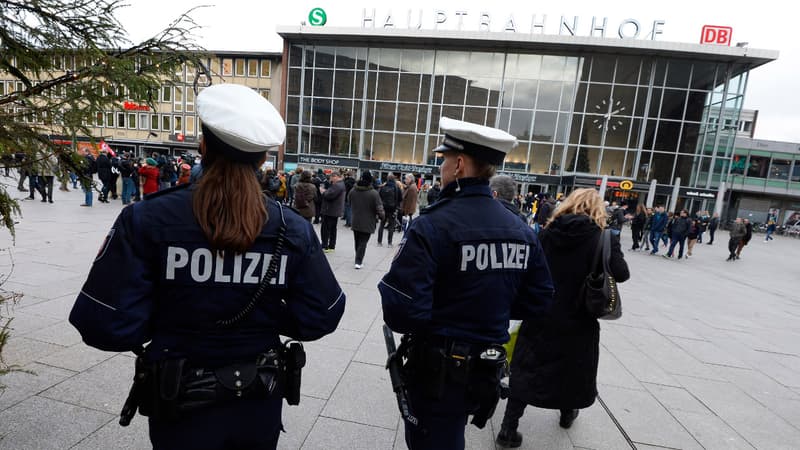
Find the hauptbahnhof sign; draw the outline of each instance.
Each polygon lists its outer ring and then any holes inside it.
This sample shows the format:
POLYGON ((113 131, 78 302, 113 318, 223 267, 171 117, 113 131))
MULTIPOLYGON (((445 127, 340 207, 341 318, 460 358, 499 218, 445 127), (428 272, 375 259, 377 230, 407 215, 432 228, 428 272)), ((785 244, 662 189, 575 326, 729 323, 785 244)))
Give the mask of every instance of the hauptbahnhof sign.
POLYGON ((608 17, 598 17, 594 16, 590 19, 577 16, 562 16, 557 20, 544 14, 516 15, 499 16, 486 12, 475 13, 464 10, 409 10, 396 13, 390 10, 380 13, 374 8, 370 10, 365 8, 362 13, 361 28, 384 28, 425 29, 432 25, 432 29, 453 29, 457 31, 493 31, 516 32, 535 34, 552 34, 576 36, 581 35, 604 38, 617 36, 621 39, 637 39, 643 36, 647 39, 654 40, 663 33, 664 20, 658 19, 646 23, 633 18, 627 18, 618 22, 610 22, 608 17))

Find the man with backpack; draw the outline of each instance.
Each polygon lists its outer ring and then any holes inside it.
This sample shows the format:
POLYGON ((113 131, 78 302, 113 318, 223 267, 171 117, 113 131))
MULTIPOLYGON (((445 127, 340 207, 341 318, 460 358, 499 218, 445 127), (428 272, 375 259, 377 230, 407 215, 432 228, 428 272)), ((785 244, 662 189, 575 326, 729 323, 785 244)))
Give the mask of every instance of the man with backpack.
POLYGON ((400 203, 402 198, 401 190, 398 188, 393 174, 389 174, 386 181, 379 190, 379 194, 384 210, 384 217, 380 223, 377 240, 378 246, 382 246, 384 229, 386 229, 388 223, 388 246, 392 247, 392 240, 395 229, 397 207, 400 203))

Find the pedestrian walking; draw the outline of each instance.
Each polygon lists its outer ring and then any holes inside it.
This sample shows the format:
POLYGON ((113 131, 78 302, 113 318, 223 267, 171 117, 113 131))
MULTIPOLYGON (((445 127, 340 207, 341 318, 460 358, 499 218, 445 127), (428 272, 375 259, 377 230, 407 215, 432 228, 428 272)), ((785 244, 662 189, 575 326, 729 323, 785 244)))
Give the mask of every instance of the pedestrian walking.
POLYGON ((294 176, 299 178, 293 189, 294 195, 293 203, 294 207, 302 217, 311 222, 316 215, 316 206, 317 188, 311 183, 312 177, 310 171, 302 171, 294 176))
POLYGON ((397 217, 397 207, 401 204, 402 198, 402 193, 400 188, 398 188, 394 175, 390 173, 387 178, 387 180, 380 188, 378 192, 384 209, 384 217, 380 222, 378 230, 377 245, 382 247, 383 241, 384 229, 387 233, 387 245, 392 248, 393 242, 393 235, 396 229, 397 217))
POLYGON ((739 242, 737 246, 736 255, 736 259, 740 259, 741 253, 744 247, 749 244, 750 240, 752 239, 753 229, 751 222, 747 219, 743 219, 743 223, 745 228, 745 234, 739 242))
POLYGON ((275 449, 282 430, 282 397, 291 404, 299 401, 300 375, 305 356, 299 343, 281 344, 280 335, 299 340, 314 340, 334 331, 344 311, 345 297, 310 225, 296 213, 263 195, 255 174, 267 151, 284 141, 285 126, 278 112, 269 102, 247 86, 218 84, 205 88, 196 98, 197 113, 202 123, 200 150, 204 157, 204 175, 196 185, 188 184, 148 196, 145 200, 123 209, 107 236, 69 315, 86 344, 110 352, 137 351, 135 382, 120 421, 129 421, 137 409, 149 418, 149 436, 154 449, 275 449))
POLYGON ((643 204, 638 204, 634 215, 631 221, 631 230, 633 243, 631 249, 635 251, 639 249, 643 231, 647 220, 647 215, 646 210, 643 204))
POLYGON ((688 210, 682 209, 677 216, 674 216, 670 229, 670 245, 667 252, 664 256, 666 258, 670 258, 673 256, 674 248, 679 245, 678 259, 682 259, 684 254, 684 248, 687 235, 688 235, 691 223, 688 214, 688 210))
POLYGON ((710 239, 707 245, 712 245, 714 240, 714 236, 717 229, 719 225, 719 214, 715 212, 710 220, 708 228, 710 239))
POLYGON ((402 194, 402 201, 400 207, 401 214, 400 218, 404 232, 407 228, 417 210, 419 192, 416 183, 414 175, 409 173, 404 176, 404 188, 402 194))
POLYGON ((322 219, 321 230, 321 235, 323 250, 327 253, 331 253, 335 250, 337 238, 337 229, 338 219, 342 216, 344 208, 346 188, 342 180, 342 174, 335 172, 330 175, 330 185, 328 188, 322 187, 320 190, 322 196, 321 215, 322 219))
MULTIPOLYGON (((503 447, 520 447, 523 437, 518 431, 518 424, 527 404, 542 408, 560 410, 560 427, 569 429, 581 410, 593 404, 597 396, 596 380, 599 357, 599 339, 600 327, 597 319, 589 315, 580 300, 580 290, 588 274, 599 269, 592 266, 594 255, 607 221, 605 209, 601 198, 594 189, 577 189, 567 196, 539 235, 551 273, 556 293, 552 307, 547 314, 523 320, 514 349, 509 382, 509 398, 496 442, 503 447)), ((629 271, 622 252, 619 235, 611 234, 610 273, 620 283, 629 279, 629 271)))
POLYGON ((356 270, 362 268, 367 245, 371 235, 375 232, 376 224, 378 220, 382 221, 386 218, 380 196, 377 191, 373 188, 373 179, 372 174, 368 171, 364 171, 359 180, 348 195, 348 200, 351 207, 351 227, 354 236, 355 258, 354 266, 356 270))
POLYGON ((498 400, 505 359, 503 344, 509 340, 508 319, 530 319, 542 315, 552 300, 553 290, 547 265, 535 234, 490 194, 489 180, 506 155, 517 144, 514 137, 500 130, 442 117, 440 127, 445 136, 443 144, 434 150, 444 156, 440 170, 444 187, 439 200, 424 210, 410 225, 388 272, 379 284, 385 322, 393 331, 406 334, 401 344, 402 374, 415 420, 405 420, 405 440, 409 449, 463 449, 465 427, 468 415, 473 415, 472 423, 481 428, 491 416, 498 400))
MULTIPOLYGON (((729 231, 730 236, 728 245, 729 255, 726 261, 733 261, 737 259, 737 252, 741 241, 746 234, 746 227, 741 218, 737 217, 734 222, 729 231)), ((713 232, 712 234, 712 241, 713 239, 713 232)))

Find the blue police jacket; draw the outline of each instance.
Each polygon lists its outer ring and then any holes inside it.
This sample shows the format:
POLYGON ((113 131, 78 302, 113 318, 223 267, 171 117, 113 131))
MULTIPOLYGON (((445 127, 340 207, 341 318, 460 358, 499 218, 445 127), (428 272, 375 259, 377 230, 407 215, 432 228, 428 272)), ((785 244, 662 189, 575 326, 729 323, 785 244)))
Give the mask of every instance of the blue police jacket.
POLYGON ((148 359, 154 360, 185 357, 201 363, 224 363, 250 357, 280 344, 278 334, 301 340, 315 340, 335 330, 345 308, 345 295, 337 282, 311 225, 294 211, 267 200, 269 219, 251 248, 242 254, 212 251, 192 212, 192 185, 185 185, 148 196, 146 200, 124 208, 106 237, 68 318, 88 345, 107 351, 131 351, 151 342, 147 350, 148 359), (243 320, 228 328, 219 327, 216 322, 234 316, 249 302, 267 269, 275 246, 282 217, 287 227, 284 246, 276 275, 255 308, 243 320))
POLYGON ((419 217, 413 220, 399 248, 389 271, 378 285, 386 324, 396 332, 443 336, 472 343, 503 343, 509 340, 508 327, 510 319, 527 319, 539 317, 549 308, 555 291, 545 257, 535 233, 514 214, 493 198, 487 181, 468 179, 459 179, 460 191, 454 181, 443 189, 437 202, 422 211, 419 217))

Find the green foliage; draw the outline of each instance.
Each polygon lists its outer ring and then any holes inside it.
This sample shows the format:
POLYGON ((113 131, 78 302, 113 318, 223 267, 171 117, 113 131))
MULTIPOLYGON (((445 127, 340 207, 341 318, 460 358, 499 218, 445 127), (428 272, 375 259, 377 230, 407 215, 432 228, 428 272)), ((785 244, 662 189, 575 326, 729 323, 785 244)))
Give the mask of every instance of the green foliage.
MULTIPOLYGON (((63 168, 80 174, 81 157, 72 149, 62 147, 52 141, 56 137, 88 137, 94 140, 103 136, 93 136, 90 127, 102 111, 121 109, 122 102, 129 101, 146 104, 156 111, 157 91, 164 82, 174 81, 176 69, 185 64, 191 68, 202 68, 200 61, 206 56, 195 42, 194 32, 199 28, 190 16, 193 10, 183 14, 156 35, 140 43, 132 43, 115 15, 124 4, 119 0, 2 0, 0 4, 0 80, 13 80, 14 88, 0 91, 0 158, 10 161, 16 153, 25 153, 28 164, 36 164, 56 153, 63 168)), ((0 376, 13 368, 2 361, 2 349, 8 338, 9 307, 19 295, 0 290, 0 376)), ((5 186, 0 185, 0 227, 6 227, 14 237, 14 217, 20 214, 19 206, 6 190, 5 186)), ((0 287, 6 281, 0 277, 0 287)))
MULTIPOLYGON (((197 67, 204 54, 194 42, 193 32, 198 28, 187 11, 157 35, 138 44, 132 44, 115 16, 118 9, 124 6, 119 0, 4 0, 0 5, 0 78, 14 80, 15 89, 0 95, 0 158, 19 152, 26 153, 31 161, 40 160, 60 149, 52 141, 51 136, 86 136, 94 138, 89 127, 101 111, 119 109, 122 102, 130 100, 156 109, 157 90, 166 81, 173 80, 177 68, 184 64, 197 67)), ((8 217, 19 211, 6 194, 0 198, 0 223, 13 232, 13 221, 8 217)))

